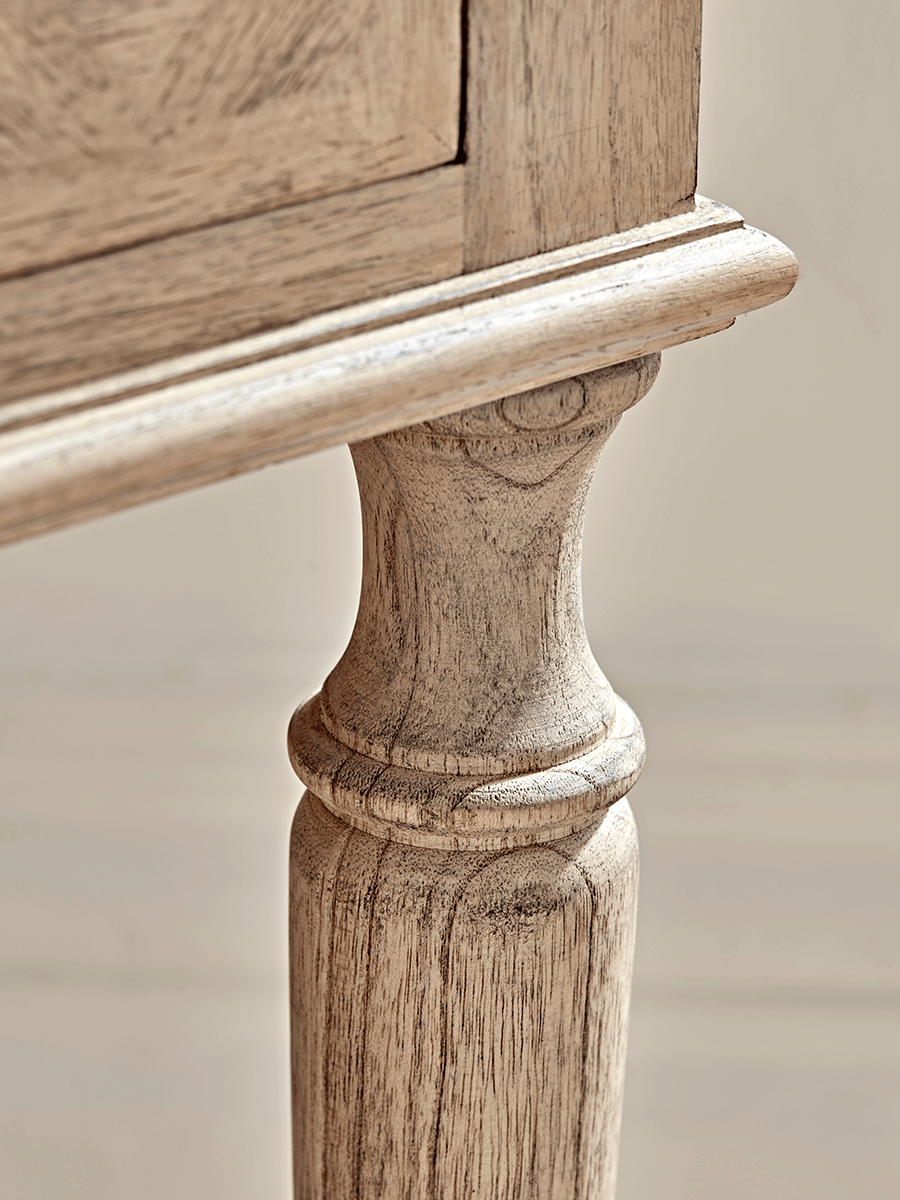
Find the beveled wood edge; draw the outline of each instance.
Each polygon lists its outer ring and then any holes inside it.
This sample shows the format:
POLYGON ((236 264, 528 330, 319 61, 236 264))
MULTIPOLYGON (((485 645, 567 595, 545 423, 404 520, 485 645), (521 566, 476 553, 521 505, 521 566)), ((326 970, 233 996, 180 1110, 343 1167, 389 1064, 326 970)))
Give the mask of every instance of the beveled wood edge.
POLYGON ((499 775, 451 775, 384 764, 354 750, 332 736, 322 719, 321 693, 295 711, 287 733, 290 763, 303 783, 339 819, 374 836, 410 845, 453 850, 500 849, 553 841, 597 823, 610 806, 627 794, 640 776, 645 758, 644 733, 633 711, 621 698, 615 697, 615 716, 604 737, 593 747, 540 770, 499 775))
POLYGON ((379 329, 553 280, 743 226, 743 218, 731 208, 698 195, 693 211, 617 234, 486 269, 325 312, 282 327, 109 376, 0 404, 0 433, 19 425, 32 423, 150 391, 345 338, 353 334, 379 329))
POLYGON ((304 321, 300 325, 83 388, 27 401, 30 422, 0 433, 0 544, 338 444, 360 439, 665 348, 726 328, 737 316, 781 299, 791 291, 798 272, 795 257, 776 238, 744 225, 733 211, 703 200, 695 212, 632 231, 304 321))

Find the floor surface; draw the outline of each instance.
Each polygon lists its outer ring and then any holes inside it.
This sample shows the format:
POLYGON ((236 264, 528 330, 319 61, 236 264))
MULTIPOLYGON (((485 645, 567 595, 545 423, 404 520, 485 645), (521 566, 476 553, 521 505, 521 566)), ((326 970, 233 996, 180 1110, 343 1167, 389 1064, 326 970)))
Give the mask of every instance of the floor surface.
MULTIPOLYGON (((2 560, 3 610, 0 729, 0 1193, 15 1200, 289 1200, 285 886, 286 835, 300 788, 286 765, 283 744, 288 715, 333 662, 352 621, 355 564, 334 568, 334 526, 305 528, 292 569, 308 588, 273 600, 280 579, 242 506, 267 487, 270 512, 298 479, 299 466, 264 483, 243 481, 11 549, 2 560), (221 495, 234 497, 233 521, 223 520, 221 495), (182 572, 166 573, 177 551, 182 572)), ((651 754, 632 797, 643 843, 642 889, 619 1200, 846 1200, 900 1195, 900 743, 900 671, 882 659, 697 642, 669 640, 654 645, 618 641, 597 655, 645 722, 651 754)), ((329 490, 343 460, 323 455, 302 467, 305 481, 354 542, 354 505, 329 490)))

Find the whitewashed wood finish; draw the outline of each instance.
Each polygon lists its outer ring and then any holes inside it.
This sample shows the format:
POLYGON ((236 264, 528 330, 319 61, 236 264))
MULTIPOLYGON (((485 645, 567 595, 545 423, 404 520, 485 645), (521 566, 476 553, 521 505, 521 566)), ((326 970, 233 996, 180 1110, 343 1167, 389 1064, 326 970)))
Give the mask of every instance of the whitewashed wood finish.
POLYGON ((345 0, 341 5, 302 0, 154 0, 154 4, 60 3, 56 0, 12 0, 0 6, 0 241, 4 248, 0 274, 29 271, 142 241, 424 170, 456 158, 459 125, 460 25, 458 0, 345 0))
MULTIPOLYGON (((638 721, 603 679, 585 641, 579 594, 580 523, 593 465, 618 418, 652 383, 661 348, 725 328, 737 315, 784 296, 797 270, 786 248, 725 212, 694 207, 699 0, 602 0, 589 4, 471 0, 462 268, 475 275, 304 322, 286 331, 51 395, 28 395, 46 383, 14 349, 13 367, 30 377, 0 418, 5 541, 332 444, 355 439, 367 547, 359 619, 347 654, 291 724, 291 761, 309 786, 292 839, 292 1020, 297 1200, 415 1196, 430 1200, 613 1200, 634 921, 637 849, 625 795, 640 771, 644 744, 638 721), (568 244, 627 229, 625 236, 570 248, 568 244)), ((182 231, 213 255, 225 240, 207 226, 448 162, 455 157, 459 8, 448 0, 351 1, 338 9, 314 0, 160 0, 159 12, 191 14, 165 54, 142 57, 130 7, 40 3, 10 8, 0 32, 40 86, 13 85, 3 129, 14 152, 0 225, 12 239, 6 271, 44 272, 69 288, 80 275, 46 269, 182 231), (103 60, 116 21, 129 28, 131 59, 148 67, 117 87, 103 60), (152 100, 131 106, 131 82, 152 100)), ((55 385, 205 344, 197 325, 178 339, 54 377, 55 385)), ((74 313, 40 285, 16 294, 36 297, 34 327, 74 313)), ((297 313, 250 302, 255 325, 208 328, 211 342, 297 313)), ((98 307, 95 285, 88 317, 100 324, 122 304, 121 291, 98 307)), ((151 261, 156 250, 85 269, 100 274, 151 261)), ((201 287, 192 317, 201 328, 217 299, 201 287)), ((139 326, 134 303, 123 319, 119 348, 139 326)), ((262 289, 285 282, 272 260, 262 289)), ((351 261, 329 249, 326 267, 351 261)))
POLYGON ((554 0, 525 4, 518 0, 468 0, 468 78, 466 120, 466 270, 474 270, 690 211, 696 186, 697 117, 699 88, 700 0, 593 0, 589 3, 554 0))
POLYGON ((291 996, 296 1200, 354 1197, 369 1200, 613 1200, 624 1060, 637 876, 637 844, 626 799, 606 810, 592 830, 544 844, 503 851, 455 852, 402 845, 361 833, 338 820, 308 792, 295 818, 291 854, 291 996))
MULTIPOLYGON (((13 378, 13 349, 5 350, 9 357, 0 406, 0 428, 44 420, 71 410, 109 402, 131 395, 324 343, 538 285, 717 234, 743 228, 744 221, 732 208, 699 196, 691 212, 581 244, 394 295, 378 304, 361 303, 204 350, 163 359, 148 366, 93 379, 75 387, 43 392, 32 398, 27 376, 13 378)), ((369 196, 410 221, 414 213, 394 208, 394 201, 404 196, 408 181, 399 181, 267 216, 231 225, 239 247, 244 229, 249 232, 249 251, 257 249, 255 233, 297 220, 301 228, 310 214, 309 233, 330 242, 330 253, 319 263, 324 274, 329 266, 340 275, 333 216, 344 216, 352 236, 360 209, 367 210, 369 196)), ((22 340, 39 320, 50 325, 46 337, 53 337, 53 320, 60 308, 72 318, 72 292, 55 285, 67 270, 42 273, 32 289, 17 294, 21 303, 35 312, 34 320, 19 312, 16 302, 5 304, 3 329, 9 340, 22 340)), ((97 279, 95 305, 106 287, 116 303, 133 304, 135 294, 123 291, 117 267, 104 268, 100 259, 74 267, 76 281, 97 279)), ((419 178, 419 188, 437 187, 438 195, 457 220, 458 168, 446 167, 419 178)), ((204 243, 204 234, 167 239, 147 251, 168 256, 169 247, 187 246, 185 254, 172 253, 174 261, 191 260, 190 246, 204 243)), ((19 281, 0 283, 0 302, 13 292, 19 281)), ((147 285, 152 271, 136 267, 147 285)), ((188 294, 203 297, 202 283, 188 294)), ((212 239, 205 248, 214 255, 216 242, 212 239)), ((125 252, 107 257, 115 265, 125 252)), ((417 241, 417 231, 406 231, 411 242, 417 241)), ((213 271, 215 265, 207 259, 203 267, 213 271)), ((417 214, 420 221, 432 214, 417 214)))
POLYGON ((581 529, 587 492, 600 451, 624 411, 642 397, 657 376, 658 355, 562 381, 354 445, 363 516, 364 562, 359 614, 349 647, 316 698, 297 712, 289 736, 292 763, 311 790, 298 811, 291 853, 292 1004, 296 1200, 341 1196, 500 1200, 613 1200, 637 879, 637 842, 624 795, 640 773, 644 743, 638 723, 604 678, 585 639, 580 596, 581 529))
POLYGON ((290 741, 294 769, 323 802, 351 824, 383 836, 444 848, 503 848, 567 834, 595 820, 596 812, 627 792, 643 764, 643 735, 631 711, 615 696, 590 653, 583 626, 580 591, 581 529, 585 499, 599 454, 622 413, 646 392, 657 375, 658 354, 550 385, 353 445, 363 513, 363 581, 358 618, 349 646, 321 691, 294 719, 290 741))
POLYGON ((796 278, 796 260, 778 240, 744 225, 731 210, 719 210, 718 224, 707 209, 692 226, 690 216, 491 270, 305 322, 284 331, 57 395, 38 397, 0 409, 0 539, 8 541, 346 441, 350 441, 657 350, 725 328, 739 314, 776 301, 789 292, 796 278))
POLYGON ((174 356, 218 346, 319 313, 456 276, 462 270, 462 166, 451 166, 388 182, 160 240, 0 283, 0 424, 5 401, 107 378, 174 356))

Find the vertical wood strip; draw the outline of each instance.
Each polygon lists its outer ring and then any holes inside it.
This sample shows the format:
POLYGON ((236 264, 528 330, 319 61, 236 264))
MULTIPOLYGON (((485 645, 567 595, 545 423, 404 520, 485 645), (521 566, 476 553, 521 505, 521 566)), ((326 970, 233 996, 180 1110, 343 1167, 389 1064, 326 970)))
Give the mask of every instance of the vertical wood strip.
POLYGON ((695 191, 701 0, 599 0, 576 4, 568 0, 469 0, 465 268, 470 271, 633 227, 690 209, 695 191))

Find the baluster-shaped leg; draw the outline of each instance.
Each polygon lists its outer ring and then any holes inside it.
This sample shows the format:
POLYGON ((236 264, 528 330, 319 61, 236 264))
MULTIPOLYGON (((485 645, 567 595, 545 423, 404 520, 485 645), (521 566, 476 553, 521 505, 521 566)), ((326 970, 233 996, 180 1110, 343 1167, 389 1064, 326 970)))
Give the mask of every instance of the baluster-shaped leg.
POLYGON ((309 789, 298 809, 291 845, 292 1018, 296 1197, 307 1200, 611 1200, 614 1186, 637 881, 637 842, 625 795, 640 771, 644 751, 640 725, 601 674, 586 642, 581 611, 580 554, 584 502, 599 452, 623 412, 648 390, 659 364, 654 355, 376 438, 353 447, 364 515, 364 565, 360 610, 350 646, 318 695, 296 713, 289 733, 292 762, 309 789))

